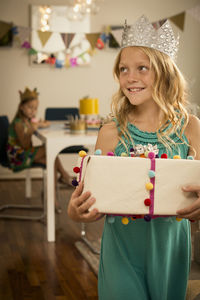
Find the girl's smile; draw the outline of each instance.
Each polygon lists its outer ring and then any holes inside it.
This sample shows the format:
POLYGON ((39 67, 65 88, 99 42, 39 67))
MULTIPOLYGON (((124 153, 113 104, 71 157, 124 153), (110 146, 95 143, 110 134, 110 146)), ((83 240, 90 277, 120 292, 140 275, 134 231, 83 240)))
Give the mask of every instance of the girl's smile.
POLYGON ((130 87, 132 88, 127 88, 130 93, 137 93, 142 91, 146 88, 134 87, 130 87))

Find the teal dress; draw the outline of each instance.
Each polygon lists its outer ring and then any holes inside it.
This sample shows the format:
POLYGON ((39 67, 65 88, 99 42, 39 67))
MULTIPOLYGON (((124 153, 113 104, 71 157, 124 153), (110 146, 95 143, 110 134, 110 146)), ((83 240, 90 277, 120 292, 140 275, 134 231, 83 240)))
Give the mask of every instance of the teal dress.
MULTIPOLYGON (((130 220, 128 225, 123 225, 121 221, 121 217, 115 217, 115 223, 108 223, 108 217, 106 217, 102 239, 98 282, 99 300, 119 300, 123 299, 128 300, 184 300, 186 296, 186 292, 188 277, 190 269, 191 239, 190 241, 190 222, 185 219, 178 222, 175 217, 156 218, 147 223, 144 219, 130 220)), ((145 145, 149 143, 158 147, 160 155, 167 152, 165 146, 159 142, 156 133, 150 133, 141 131, 132 124, 128 123, 128 130, 135 144, 140 144, 145 145)), ((178 147, 174 147, 171 157, 178 154, 183 158, 187 158, 188 152, 188 146, 184 144, 175 134, 170 136, 176 143, 180 143, 178 147)), ((115 150, 115 155, 120 156, 121 152, 125 152, 125 147, 119 142, 115 150)), ((129 149, 130 147, 125 139, 124 139, 129 149)), ((183 136, 187 143, 187 138, 183 136)))

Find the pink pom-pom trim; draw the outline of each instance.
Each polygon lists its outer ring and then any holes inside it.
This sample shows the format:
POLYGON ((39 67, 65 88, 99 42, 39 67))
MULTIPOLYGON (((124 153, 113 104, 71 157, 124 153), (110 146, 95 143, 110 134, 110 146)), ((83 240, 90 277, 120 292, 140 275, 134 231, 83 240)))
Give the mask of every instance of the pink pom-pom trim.
POLYGON ((155 158, 155 153, 153 152, 149 152, 148 154, 148 158, 152 159, 155 158))
POLYGON ((114 156, 114 153, 110 151, 110 152, 107 153, 108 156, 114 156))

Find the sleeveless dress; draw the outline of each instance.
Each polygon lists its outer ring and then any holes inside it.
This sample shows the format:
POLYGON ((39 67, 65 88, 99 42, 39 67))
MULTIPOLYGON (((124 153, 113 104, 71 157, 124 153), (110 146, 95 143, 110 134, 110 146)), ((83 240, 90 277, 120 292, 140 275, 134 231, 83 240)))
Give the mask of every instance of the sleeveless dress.
POLYGON ((22 148, 20 144, 19 143, 15 129, 15 124, 20 122, 23 124, 24 130, 25 132, 27 129, 27 125, 19 118, 15 118, 11 124, 10 125, 8 131, 8 136, 7 153, 10 166, 11 169, 15 172, 20 171, 26 168, 30 168, 33 163, 36 154, 39 148, 40 147, 33 147, 33 146, 26 150, 22 148))
MULTIPOLYGON (((186 292, 187 284, 190 268, 191 242, 190 237, 190 222, 184 218, 179 222, 173 217, 157 218, 147 222, 142 219, 137 219, 133 221, 129 218, 129 225, 123 225, 121 221, 121 217, 115 217, 115 223, 109 223, 106 217, 102 239, 99 272, 98 286, 99 296, 99 300, 119 300, 123 299, 128 300, 184 300, 186 296, 186 292)), ((135 144, 147 145, 149 143, 158 147, 159 151, 159 157, 166 152, 165 146, 159 142, 156 133, 150 133, 141 131, 132 124, 128 123, 127 128, 135 144)), ((178 154, 183 158, 187 158, 189 147, 185 144, 174 134, 170 136, 176 143, 180 143, 178 147, 174 147, 171 157, 178 154)), ((115 155, 120 156, 122 152, 125 152, 125 147, 119 142, 115 150, 115 155)), ((188 143, 186 136, 183 136, 184 140, 188 143)), ((129 149, 132 146, 127 145, 129 149)), ((173 170, 168 171, 173 173, 173 170)))

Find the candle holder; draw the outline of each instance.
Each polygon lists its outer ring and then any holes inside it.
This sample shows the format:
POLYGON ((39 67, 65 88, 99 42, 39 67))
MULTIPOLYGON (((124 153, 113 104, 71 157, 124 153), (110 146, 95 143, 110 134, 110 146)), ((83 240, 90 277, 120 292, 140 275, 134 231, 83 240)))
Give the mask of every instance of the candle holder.
POLYGON ((87 130, 93 130, 99 129, 99 128, 101 124, 101 120, 99 114, 99 102, 98 98, 90 98, 87 96, 81 99, 80 100, 80 108, 79 110, 80 114, 85 120, 87 130))
POLYGON ((85 133, 86 129, 86 123, 84 119, 80 119, 76 118, 78 119, 71 119, 69 123, 70 125, 70 131, 72 134, 76 134, 85 133))

